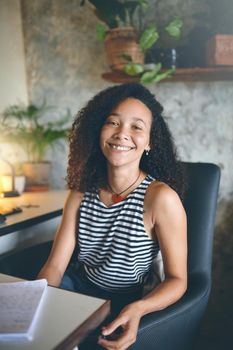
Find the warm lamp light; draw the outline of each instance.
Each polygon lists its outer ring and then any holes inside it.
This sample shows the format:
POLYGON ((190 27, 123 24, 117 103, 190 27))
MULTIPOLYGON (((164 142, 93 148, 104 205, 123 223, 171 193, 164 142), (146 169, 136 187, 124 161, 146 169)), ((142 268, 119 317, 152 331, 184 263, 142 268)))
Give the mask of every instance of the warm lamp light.
POLYGON ((12 185, 12 176, 10 175, 2 175, 1 177, 1 181, 2 187, 1 185, 2 192, 8 192, 13 190, 12 185))
POLYGON ((0 185, 1 190, 0 197, 12 197, 19 196, 19 192, 15 190, 15 171, 13 165, 7 160, 1 157, 1 160, 7 164, 10 168, 11 174, 9 175, 2 175, 1 178, 1 187, 0 185))

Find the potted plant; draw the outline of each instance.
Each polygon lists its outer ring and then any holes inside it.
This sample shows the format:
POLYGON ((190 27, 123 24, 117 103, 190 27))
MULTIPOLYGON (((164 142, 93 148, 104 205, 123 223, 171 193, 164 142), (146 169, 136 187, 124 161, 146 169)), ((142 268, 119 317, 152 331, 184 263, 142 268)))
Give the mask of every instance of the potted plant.
MULTIPOLYGON (((110 66, 113 71, 122 71, 128 75, 135 77, 143 83, 151 82, 155 83, 170 76, 174 72, 174 68, 161 72, 162 66, 160 62, 153 63, 149 65, 144 64, 145 53, 156 43, 160 36, 160 34, 156 26, 147 26, 143 23, 143 19, 148 8, 148 4, 146 0, 110 0, 105 2, 101 0, 87 0, 93 6, 95 14, 100 21, 97 25, 97 38, 104 41, 107 56, 110 66)), ((169 36, 177 38, 181 35, 182 22, 179 18, 175 18, 164 26, 164 30, 169 36)), ((85 0, 81 0, 81 5, 85 5, 85 0)))
POLYGON ((1 140, 18 144, 23 148, 27 156, 27 161, 22 164, 23 172, 26 177, 26 186, 28 190, 44 190, 48 189, 48 179, 51 167, 51 162, 46 159, 48 149, 55 146, 59 140, 67 138, 69 129, 67 125, 70 119, 70 115, 69 110, 65 117, 58 119, 60 120, 47 121, 43 118, 51 107, 46 106, 45 101, 40 107, 32 104, 28 106, 22 105, 13 105, 8 107, 2 114, 0 118, 0 124, 1 140))

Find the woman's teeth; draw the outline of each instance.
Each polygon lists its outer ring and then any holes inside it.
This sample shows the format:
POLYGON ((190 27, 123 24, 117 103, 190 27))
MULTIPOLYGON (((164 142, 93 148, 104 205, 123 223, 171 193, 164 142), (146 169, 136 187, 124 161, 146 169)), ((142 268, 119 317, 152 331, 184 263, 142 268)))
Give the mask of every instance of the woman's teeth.
POLYGON ((127 146, 123 146, 110 144, 110 147, 117 150, 127 151, 132 149, 132 147, 127 146))

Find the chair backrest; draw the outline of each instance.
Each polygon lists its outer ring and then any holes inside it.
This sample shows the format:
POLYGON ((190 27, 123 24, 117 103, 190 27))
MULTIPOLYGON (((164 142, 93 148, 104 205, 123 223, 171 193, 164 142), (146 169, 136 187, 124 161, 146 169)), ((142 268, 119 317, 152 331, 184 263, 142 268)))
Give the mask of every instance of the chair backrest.
POLYGON ((184 163, 187 179, 187 191, 185 196, 184 205, 186 210, 188 221, 188 245, 189 249, 188 258, 188 266, 189 274, 197 272, 204 272, 210 279, 211 275, 212 253, 214 228, 220 177, 220 169, 217 165, 209 163, 184 163))

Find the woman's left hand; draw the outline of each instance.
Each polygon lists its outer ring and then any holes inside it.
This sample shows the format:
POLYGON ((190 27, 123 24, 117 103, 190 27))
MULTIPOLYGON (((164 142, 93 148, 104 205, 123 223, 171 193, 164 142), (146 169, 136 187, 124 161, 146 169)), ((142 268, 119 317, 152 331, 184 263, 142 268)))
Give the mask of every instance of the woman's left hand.
POLYGON ((141 316, 137 309, 136 303, 133 303, 126 306, 120 313, 115 320, 108 325, 102 329, 102 336, 111 336, 111 340, 109 340, 102 338, 99 339, 98 344, 109 350, 124 350, 128 348, 132 344, 136 341, 137 333, 140 320, 141 316), (114 334, 118 327, 122 327, 122 332, 118 335, 114 334))

